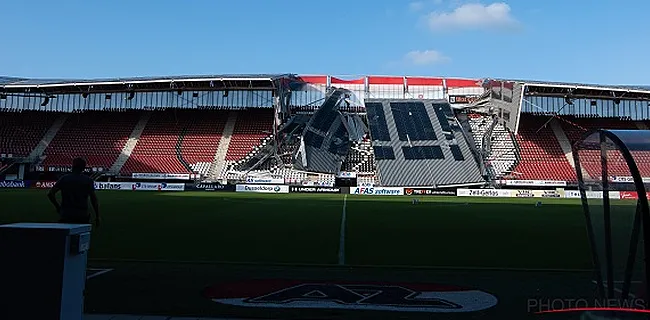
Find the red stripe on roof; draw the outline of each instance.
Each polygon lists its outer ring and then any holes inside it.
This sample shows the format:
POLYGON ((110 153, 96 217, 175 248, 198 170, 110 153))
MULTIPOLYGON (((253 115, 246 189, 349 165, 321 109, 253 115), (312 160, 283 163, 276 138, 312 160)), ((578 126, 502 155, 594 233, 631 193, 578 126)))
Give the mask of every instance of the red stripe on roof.
POLYGON ((365 78, 354 79, 350 80, 346 80, 334 77, 331 77, 331 83, 334 84, 365 84, 365 78))
POLYGON ((373 76, 369 76, 368 78, 368 82, 369 84, 382 85, 403 85, 404 81, 403 77, 391 77, 373 76))
POLYGON ((327 84, 327 76, 325 75, 312 75, 310 76, 299 76, 298 78, 304 82, 308 83, 317 84, 327 84))
POLYGON ((482 87, 482 80, 478 79, 446 79, 446 86, 449 88, 470 87, 482 87))
POLYGON ((441 78, 434 78, 414 77, 407 77, 407 83, 410 87, 410 85, 429 86, 442 86, 443 84, 443 79, 441 78))

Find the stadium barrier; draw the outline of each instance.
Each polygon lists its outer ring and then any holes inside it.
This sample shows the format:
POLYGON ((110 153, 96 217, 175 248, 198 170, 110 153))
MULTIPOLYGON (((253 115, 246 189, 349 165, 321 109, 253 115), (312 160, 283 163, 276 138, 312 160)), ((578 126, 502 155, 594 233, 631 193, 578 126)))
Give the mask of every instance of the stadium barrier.
MULTIPOLYGON (((557 198, 580 199, 580 192, 576 190, 566 190, 562 189, 548 190, 502 189, 458 189, 454 191, 417 187, 412 188, 392 187, 338 187, 316 186, 292 186, 280 184, 249 184, 227 185, 216 183, 201 183, 191 184, 162 182, 158 183, 144 182, 95 182, 95 189, 100 190, 156 191, 189 191, 193 190, 208 191, 237 192, 282 194, 293 193, 347 194, 355 195, 400 196, 447 196, 470 197, 499 198, 557 198)), ((22 189, 26 188, 43 189, 48 189, 54 186, 55 181, 45 181, 14 180, 10 181, 0 181, 0 189, 22 189)), ((637 200, 638 196, 635 191, 609 191, 609 199, 637 200)), ((588 199, 602 199, 603 191, 585 191, 588 199)), ((650 192, 647 192, 647 197, 650 198, 650 192)))

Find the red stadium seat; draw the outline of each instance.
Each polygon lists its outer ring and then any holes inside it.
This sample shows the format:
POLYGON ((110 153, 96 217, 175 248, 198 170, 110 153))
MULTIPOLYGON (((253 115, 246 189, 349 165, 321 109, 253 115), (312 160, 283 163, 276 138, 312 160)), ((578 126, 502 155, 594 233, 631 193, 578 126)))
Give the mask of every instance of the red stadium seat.
POLYGON ((140 117, 140 112, 134 111, 123 112, 87 111, 86 112, 69 114, 66 121, 44 152, 45 158, 43 165, 52 166, 69 167, 75 157, 81 156, 85 158, 89 167, 109 169, 120 154, 140 117))
POLYGON ((519 164, 515 167, 512 179, 525 180, 547 180, 570 181, 576 181, 575 171, 566 158, 562 150, 558 141, 549 125, 542 127, 549 117, 534 116, 522 114, 520 120, 519 131, 516 138, 520 148, 519 150, 521 158, 519 164))
MULTIPOLYGON (((585 133, 589 130, 598 129, 613 129, 636 130, 638 129, 634 122, 630 120, 623 120, 619 118, 580 118, 569 116, 563 117, 562 126, 568 138, 572 144, 580 140, 585 133)), ((600 155, 600 151, 594 150, 585 150, 580 153, 581 161, 582 165, 592 179, 598 179, 602 175, 600 155)), ((618 151, 613 150, 608 152, 608 172, 610 176, 631 176, 629 170, 621 155, 618 151)), ((640 172, 643 177, 650 177, 650 153, 643 151, 634 151, 633 154, 639 168, 640 172)))
POLYGON ((21 157, 28 156, 44 136, 47 131, 61 113, 32 111, 24 111, 22 112, 0 112, 0 154, 10 154, 16 157, 21 157))
POLYGON ((180 161, 177 154, 177 145, 180 141, 179 149, 183 159, 189 164, 195 164, 199 162, 213 162, 215 154, 221 139, 228 113, 223 111, 205 110, 172 110, 163 111, 154 111, 151 117, 130 157, 121 170, 121 174, 142 173, 192 173, 180 161), (179 139, 184 131, 183 140, 179 139))
POLYGON ((248 155, 255 147, 259 145, 264 138, 268 137, 273 128, 273 110, 269 109, 250 109, 238 113, 237 121, 230 142, 226 157, 226 161, 236 161, 241 159, 248 155))

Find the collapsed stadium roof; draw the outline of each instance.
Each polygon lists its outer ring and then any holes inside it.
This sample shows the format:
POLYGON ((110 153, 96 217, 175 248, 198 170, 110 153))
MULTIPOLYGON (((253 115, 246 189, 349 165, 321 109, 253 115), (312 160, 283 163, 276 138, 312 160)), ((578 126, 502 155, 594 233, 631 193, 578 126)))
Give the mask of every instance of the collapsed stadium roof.
POLYGON ((345 80, 326 75, 309 76, 286 73, 278 74, 234 74, 149 77, 105 78, 93 79, 41 79, 0 76, 0 93, 14 95, 33 94, 45 96, 56 94, 135 92, 170 91, 209 91, 250 90, 273 91, 281 88, 288 88, 292 91, 303 91, 301 84, 322 82, 337 86, 341 83, 353 83, 360 86, 357 90, 372 91, 370 85, 404 86, 403 92, 410 92, 411 80, 415 81, 413 85, 442 86, 447 94, 452 95, 451 91, 447 92, 447 88, 458 86, 458 81, 471 85, 488 89, 490 81, 499 81, 524 84, 526 95, 532 95, 583 98, 650 100, 650 86, 606 85, 571 83, 528 80, 499 79, 495 78, 453 80, 449 78, 397 76, 362 76, 354 80, 345 80), (454 84, 450 84, 450 79, 454 84))
MULTIPOLYGON (((6 89, 15 88, 41 88, 74 86, 105 85, 143 84, 172 83, 214 81, 220 82, 227 81, 272 81, 284 78, 300 80, 299 75, 288 73, 283 74, 229 74, 207 75, 191 75, 147 77, 104 78, 90 79, 48 79, 28 78, 0 76, 0 86, 6 89)), ((646 86, 640 85, 608 85, 544 81, 532 80, 508 79, 492 78, 496 80, 518 82, 530 85, 562 87, 581 89, 618 90, 633 90, 637 91, 650 92, 650 85, 646 86)))

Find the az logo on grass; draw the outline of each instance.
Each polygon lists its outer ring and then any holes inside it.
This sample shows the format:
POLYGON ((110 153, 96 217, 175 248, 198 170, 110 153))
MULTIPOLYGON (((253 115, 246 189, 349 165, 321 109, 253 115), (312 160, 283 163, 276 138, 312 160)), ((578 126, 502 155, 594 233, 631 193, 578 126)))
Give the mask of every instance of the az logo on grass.
POLYGON ((497 304, 497 298, 491 294, 480 290, 447 285, 410 283, 388 283, 338 282, 308 281, 273 279, 268 279, 216 284, 206 288, 203 293, 205 297, 220 304, 240 307, 257 308, 301 309, 345 309, 350 310, 439 313, 458 313, 478 311, 490 308, 497 304))

